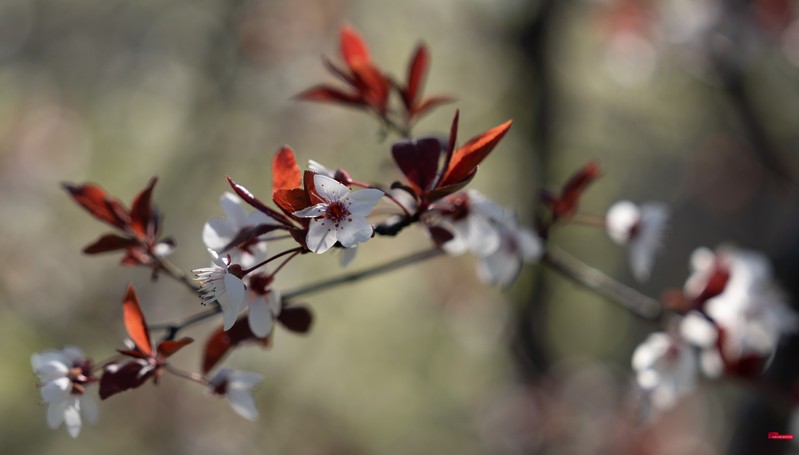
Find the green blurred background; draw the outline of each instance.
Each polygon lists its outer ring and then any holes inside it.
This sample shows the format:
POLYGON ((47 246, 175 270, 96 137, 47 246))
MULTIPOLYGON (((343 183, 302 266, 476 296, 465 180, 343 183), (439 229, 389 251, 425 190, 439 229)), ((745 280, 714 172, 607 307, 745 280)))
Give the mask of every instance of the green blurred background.
MULTIPOLYGON (((636 286, 626 266, 626 255, 599 230, 565 226, 551 240, 591 265, 656 298, 665 288, 683 286, 692 249, 727 242, 762 249, 775 259, 779 274, 793 279, 799 261, 796 146, 799 141, 799 33, 790 1, 519 1, 463 0, 376 2, 361 0, 179 0, 167 2, 4 0, 0 4, 0 191, 2 252, 7 264, 0 276, 0 357, 0 454, 150 453, 155 454, 277 453, 304 454, 639 453, 643 440, 650 453, 716 453, 727 451, 741 434, 739 416, 749 389, 727 382, 702 388, 676 409, 650 423, 636 425, 636 400, 628 359, 638 342, 659 326, 631 317, 618 306, 541 267, 529 266, 509 292, 477 284, 472 257, 440 258, 389 275, 307 297, 317 319, 308 337, 279 330, 270 349, 246 348, 232 354, 225 366, 261 372, 267 378, 254 395, 262 418, 254 423, 238 418, 222 399, 210 398, 202 388, 173 377, 102 402, 99 424, 85 425, 78 440, 48 429, 29 360, 32 352, 77 343, 96 361, 111 355, 124 336, 119 303, 127 283, 134 282, 150 323, 174 320, 199 310, 198 299, 165 277, 153 285, 146 270, 118 267, 116 256, 86 257, 79 250, 107 230, 68 200, 59 183, 94 181, 127 203, 155 174, 160 178, 153 198, 165 217, 164 231, 179 242, 173 261, 187 271, 209 262, 200 235, 205 220, 222 214, 217 202, 229 176, 268 200, 271 156, 282 144, 292 145, 301 163, 311 158, 330 167, 342 166, 362 182, 399 179, 376 121, 355 110, 291 100, 292 95, 330 78, 320 61, 322 53, 338 61, 338 28, 345 22, 360 30, 380 67, 402 79, 414 44, 423 39, 433 55, 426 93, 455 95, 459 100, 423 118, 414 132, 446 134, 456 106, 461 112, 461 141, 513 117, 514 127, 481 168, 472 186, 517 211, 530 225, 539 187, 555 188, 590 158, 603 164, 603 176, 584 197, 582 209, 601 214, 617 199, 665 201, 673 210, 668 235, 650 282, 636 286)), ((428 239, 414 229, 395 239, 378 238, 361 249, 353 270, 428 247, 428 239)), ((339 273, 337 256, 302 257, 282 272, 277 286, 286 289, 339 273)), ((182 367, 197 369, 201 342, 176 359, 182 367)), ((202 342, 216 321, 194 327, 188 333, 202 342)))

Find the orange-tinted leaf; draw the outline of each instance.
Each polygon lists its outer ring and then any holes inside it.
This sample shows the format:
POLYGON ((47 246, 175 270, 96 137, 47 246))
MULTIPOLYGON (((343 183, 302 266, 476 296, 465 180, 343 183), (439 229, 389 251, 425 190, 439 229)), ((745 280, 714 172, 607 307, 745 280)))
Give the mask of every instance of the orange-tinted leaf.
POLYGON ((315 173, 306 169, 303 176, 304 184, 305 191, 309 198, 309 202, 308 206, 319 203, 324 202, 322 198, 318 195, 315 186, 314 179, 315 173))
POLYGON ((281 189, 273 193, 273 201, 282 209, 289 214, 303 209, 309 207, 311 204, 307 193, 304 189, 298 188, 293 189, 281 189))
POLYGON ((125 210, 118 201, 110 199, 105 191, 100 187, 96 185, 87 183, 83 185, 77 186, 64 183, 63 187, 77 203, 95 217, 111 225, 121 229, 125 228, 127 224, 127 216, 125 210))
POLYGON ((510 120, 483 133, 469 140, 453 154, 451 162, 440 184, 444 186, 457 183, 475 170, 477 166, 493 149, 502 138, 511 126, 512 122, 510 120))
POLYGON ((346 25, 341 28, 340 35, 340 49, 342 56, 349 67, 351 67, 355 64, 370 61, 370 55, 367 47, 364 41, 355 29, 346 25))
POLYGON ((123 303, 123 318, 127 333, 135 345, 140 351, 149 356, 153 355, 149 331, 140 308, 136 294, 132 285, 129 285, 123 303))
POLYGON ((194 341, 191 337, 185 337, 178 340, 166 340, 159 343, 157 349, 158 353, 165 358, 167 358, 181 349, 194 341))
POLYGON ((130 225, 133 230, 140 235, 146 237, 148 234, 147 229, 153 215, 151 201, 152 191, 158 179, 154 177, 150 181, 147 187, 138 194, 134 199, 131 207, 130 216, 130 225))
POLYGON ((374 107, 381 113, 385 113, 387 109, 388 99, 390 92, 391 82, 380 70, 367 62, 359 64, 354 64, 351 69, 356 78, 356 82, 355 87, 360 93, 362 100, 367 104, 374 107))
POLYGON ((96 254, 126 249, 137 245, 138 243, 132 239, 123 237, 113 234, 108 234, 101 237, 97 240, 83 249, 83 253, 88 254, 96 254))
POLYGON ((432 202, 461 190, 473 179, 477 172, 475 168, 471 173, 456 183, 438 187, 427 194, 427 201, 432 202))
POLYGON ((444 96, 434 96, 426 99, 419 104, 415 105, 411 113, 411 117, 418 117, 426 113, 436 107, 440 105, 454 102, 456 100, 454 97, 444 96))
POLYGON ((428 53, 426 48, 423 44, 419 44, 415 50, 408 69, 406 90, 403 93, 403 100, 407 109, 410 111, 414 105, 423 85, 428 65, 429 59, 428 53))
POLYGON ((300 188, 302 184, 302 175, 301 170, 296 161, 293 150, 288 146, 284 146, 274 155, 272 168, 273 180, 273 193, 279 189, 287 189, 300 188))

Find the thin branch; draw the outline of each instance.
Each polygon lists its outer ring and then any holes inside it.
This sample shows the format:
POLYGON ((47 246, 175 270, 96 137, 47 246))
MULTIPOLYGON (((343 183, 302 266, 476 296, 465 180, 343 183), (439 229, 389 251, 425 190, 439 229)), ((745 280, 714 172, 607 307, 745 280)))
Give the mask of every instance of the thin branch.
POLYGON ((663 310, 659 301, 643 294, 636 290, 617 281, 598 270, 582 262, 555 246, 549 246, 549 250, 542 260, 546 264, 580 284, 614 301, 638 316, 647 319, 654 320, 658 318, 663 310))
POLYGON ((377 266, 373 268, 347 274, 302 287, 293 291, 282 293, 283 299, 288 300, 301 296, 328 289, 342 284, 354 282, 359 280, 390 271, 428 259, 441 255, 444 252, 438 248, 415 253, 405 257, 377 266))

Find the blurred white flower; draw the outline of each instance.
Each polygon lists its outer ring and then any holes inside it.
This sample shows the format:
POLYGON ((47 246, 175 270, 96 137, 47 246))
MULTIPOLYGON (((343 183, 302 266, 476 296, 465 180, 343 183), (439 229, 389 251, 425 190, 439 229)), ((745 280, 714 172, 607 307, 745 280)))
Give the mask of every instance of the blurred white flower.
POLYGON ((644 281, 649 278, 653 266, 655 254, 660 247, 664 229, 668 218, 668 211, 664 204, 656 203, 648 203, 637 205, 629 201, 618 201, 608 211, 606 217, 606 229, 608 234, 615 243, 628 247, 630 265, 634 276, 639 281, 644 281))
POLYGON ((652 334, 642 343, 635 350, 632 357, 632 366, 636 373, 636 379, 639 386, 648 394, 654 407, 661 410, 671 408, 681 396, 696 387, 697 363, 696 355, 692 348, 681 339, 675 336, 661 332, 657 332, 652 334))
MULTIPOLYGON (((786 303, 784 294, 773 279, 771 266, 766 256, 757 251, 745 250, 727 246, 720 248, 714 253, 706 249, 696 250, 692 256, 693 273, 686 283, 686 294, 707 295, 700 308, 713 322, 696 312, 690 313, 683 321, 681 330, 686 339, 703 349, 703 356, 717 358, 709 363, 721 365, 729 372, 747 375, 759 373, 775 351, 781 335, 796 332, 799 321, 796 314, 786 303), (712 276, 716 281, 710 286, 712 276)), ((703 359, 703 367, 708 375, 718 374, 718 367, 708 368, 703 359)))
POLYGON ((95 422, 98 416, 98 412, 95 400, 92 396, 86 393, 86 387, 96 380, 93 376, 91 370, 91 362, 85 358, 83 351, 75 346, 67 346, 61 350, 50 350, 34 354, 31 359, 33 369, 38 378, 42 398, 48 406, 47 415, 47 424, 52 429, 57 429, 63 422, 72 438, 78 437, 82 423, 81 412, 89 422, 95 422))
POLYGON ((543 242, 532 230, 519 225, 515 216, 508 215, 502 220, 497 220, 497 227, 500 241, 498 247, 494 252, 483 257, 479 257, 477 263, 477 275, 482 282, 492 285, 498 285, 504 288, 513 283, 517 277, 524 263, 533 263, 538 261, 544 252, 543 242))
POLYGON ((208 251, 211 256, 214 266, 207 268, 193 269, 197 281, 201 284, 200 295, 204 305, 218 301, 222 309, 224 321, 224 330, 229 330, 234 324, 239 313, 242 309, 245 296, 245 286, 242 280, 233 272, 240 271, 241 267, 237 264, 231 265, 230 256, 221 257, 214 250, 209 248, 208 251))
POLYGON ((300 218, 312 218, 306 240, 307 247, 312 251, 318 254, 324 253, 339 241, 344 248, 351 248, 370 239, 373 232, 373 228, 366 217, 371 212, 373 207, 384 195, 382 191, 375 189, 367 189, 351 192, 346 186, 331 178, 317 173, 314 177, 314 185, 317 193, 323 201, 315 205, 293 213, 300 218))
POLYGON ((263 376, 252 372, 238 371, 226 368, 221 368, 209 381, 209 385, 212 393, 226 396, 233 410, 241 416, 249 420, 256 420, 259 414, 250 391, 263 380, 263 376))
POLYGON ((262 338, 266 337, 272 332, 274 325, 274 320, 280 313, 282 306, 280 293, 276 290, 272 289, 268 289, 263 293, 249 292, 249 299, 248 323, 251 330, 257 337, 262 338))
MULTIPOLYGON (((263 224, 279 224, 271 218, 262 212, 254 211, 248 215, 245 210, 243 201, 237 196, 226 191, 220 198, 220 204, 227 218, 212 217, 204 226, 202 236, 206 247, 220 252, 234 239, 236 235, 244 229, 263 224)), ((244 250, 236 248, 230 251, 232 262, 241 264, 243 268, 248 268, 266 259, 267 248, 265 242, 254 242, 244 250)))

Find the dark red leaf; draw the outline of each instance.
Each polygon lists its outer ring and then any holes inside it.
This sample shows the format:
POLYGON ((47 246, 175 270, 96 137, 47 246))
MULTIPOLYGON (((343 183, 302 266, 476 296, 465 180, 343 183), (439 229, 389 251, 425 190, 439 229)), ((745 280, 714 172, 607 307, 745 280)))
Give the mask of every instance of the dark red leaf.
POLYGON ((457 137, 459 117, 459 111, 457 108, 452 122, 451 127, 448 144, 446 151, 444 163, 442 167, 442 174, 438 182, 436 184, 437 187, 441 186, 441 180, 444 176, 443 173, 447 171, 450 168, 457 141, 457 137))
POLYGON ((410 183, 416 194, 421 194, 429 188, 436 176, 439 164, 439 160, 441 155, 441 145, 438 138, 424 138, 409 140, 403 140, 396 142, 392 145, 392 156, 399 167, 410 183))
POLYGON ((348 67, 362 63, 366 63, 370 62, 370 55, 367 47, 364 41, 355 29, 346 25, 340 29, 340 51, 348 67))
POLYGON ((221 325, 209 336, 204 349, 202 361, 202 368, 203 374, 206 374, 214 368, 227 354, 231 349, 241 344, 249 342, 258 342, 265 346, 269 345, 270 341, 270 337, 260 338, 253 334, 249 327, 249 323, 246 316, 238 319, 230 329, 226 332, 221 325))
POLYGON ((121 392, 139 387, 153 374, 154 370, 146 373, 144 375, 140 375, 143 365, 137 362, 128 362, 111 371, 106 369, 100 379, 99 394, 102 400, 121 392))
POLYGON ((309 198, 309 202, 308 206, 313 205, 324 202, 324 201, 318 194, 315 187, 314 176, 316 175, 313 171, 306 170, 303 175, 304 185, 305 191, 309 198))
POLYGON ((157 349, 158 354, 165 358, 169 357, 181 349, 194 341, 191 337, 186 337, 176 340, 166 340, 159 343, 157 349))
POLYGON ((136 294, 132 285, 129 285, 123 302, 123 318, 127 333, 135 345, 140 351, 149 356, 153 355, 149 332, 148 328, 140 308, 136 294))
POLYGON ((138 242, 134 239, 122 237, 114 234, 108 234, 103 236, 83 249, 83 253, 88 254, 96 254, 126 249, 138 245, 138 242))
POLYGON ((362 106, 366 104, 360 96, 346 93, 336 88, 324 85, 319 85, 295 95, 295 98, 308 101, 327 102, 336 102, 349 105, 362 106))
POLYGON ((302 184, 302 172, 296 161, 293 150, 287 146, 283 146, 275 155, 273 159, 272 173, 273 177, 273 193, 279 189, 288 189, 301 188, 302 184))
POLYGON ((717 256, 714 261, 712 272, 707 282, 699 295, 695 297, 695 305, 698 307, 702 306, 706 301, 721 294, 725 289, 730 277, 730 270, 717 256))
POLYGON ((441 247, 441 246, 454 238, 454 235, 449 231, 441 227, 435 226, 427 227, 432 239, 437 247, 441 247))
POLYGON ((475 168, 472 172, 458 182, 453 184, 438 187, 434 190, 427 193, 427 199, 429 202, 433 202, 446 196, 454 193, 464 188, 473 179, 477 172, 475 168))
POLYGON ((426 47, 422 44, 417 46, 409 65, 407 77, 407 84, 406 89, 403 93, 403 98, 406 108, 411 111, 421 90, 427 70, 429 58, 426 47))
POLYGON ((243 244, 246 244, 254 240, 260 236, 278 229, 285 229, 285 226, 272 224, 258 224, 260 225, 246 227, 239 231, 236 235, 220 252, 226 252, 232 248, 236 247, 243 244))
POLYGON ((96 218, 120 229, 125 229, 127 225, 128 219, 125 210, 118 201, 110 199, 105 191, 100 187, 96 185, 87 183, 83 185, 77 186, 65 183, 62 186, 71 196, 76 202, 96 218))
POLYGON ((301 306, 292 306, 283 308, 277 319, 284 327, 291 331, 298 333, 306 333, 309 331, 313 321, 313 314, 307 307, 301 306))
POLYGON ((367 104, 377 109, 381 113, 386 113, 391 84, 389 79, 383 75, 379 69, 368 63, 354 64, 351 68, 355 77, 355 87, 359 92, 363 101, 367 104))
POLYGON ((154 177, 150 181, 147 187, 138 194, 133 200, 130 213, 130 226, 136 233, 145 238, 155 233, 147 231, 153 217, 151 201, 152 191, 158 179, 154 177))
POLYGON ((451 163, 445 173, 441 182, 441 186, 457 183, 474 171, 479 163, 488 155, 502 138, 511 126, 512 121, 508 121, 483 133, 471 139, 457 150, 453 154, 451 163))

